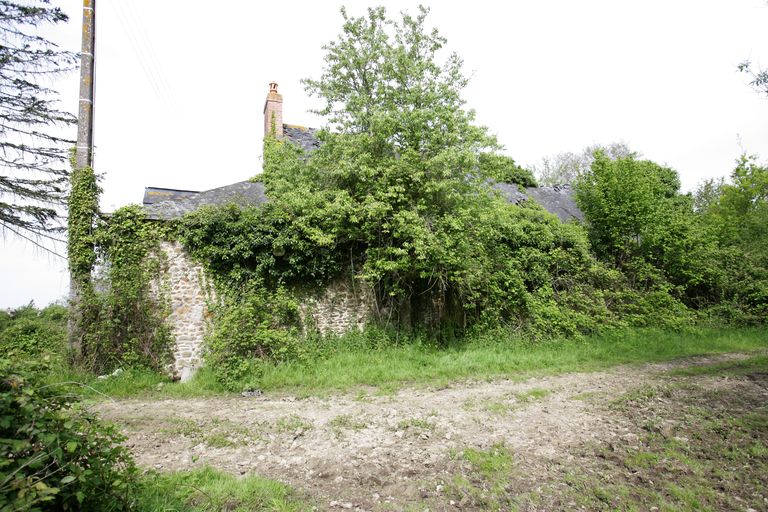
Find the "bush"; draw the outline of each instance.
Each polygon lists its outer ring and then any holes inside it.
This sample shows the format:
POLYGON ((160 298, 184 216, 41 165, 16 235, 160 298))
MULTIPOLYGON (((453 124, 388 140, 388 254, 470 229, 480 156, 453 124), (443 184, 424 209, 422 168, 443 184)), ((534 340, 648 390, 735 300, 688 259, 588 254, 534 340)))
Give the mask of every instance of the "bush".
POLYGON ((256 289, 244 293, 239 297, 228 298, 214 310, 214 329, 208 339, 208 352, 207 363, 214 371, 218 381, 228 389, 234 391, 241 391, 243 387, 256 387, 262 371, 262 365, 269 361, 274 362, 301 359, 303 354, 298 331, 298 306, 293 299, 282 290, 272 293, 267 292, 262 289, 256 289))
POLYGON ((0 511, 80 510, 85 511, 114 511, 131 509, 138 484, 138 472, 127 450, 118 444, 124 440, 113 427, 104 425, 90 412, 79 403, 77 395, 65 393, 60 386, 41 386, 36 375, 48 370, 44 362, 35 365, 12 363, 7 359, 0 359, 0 511))
POLYGON ((44 354, 62 354, 66 345, 66 328, 67 308, 61 305, 53 304, 41 310, 35 308, 34 303, 4 313, 0 322, 0 354, 8 355, 12 353, 21 356, 38 356, 44 354))

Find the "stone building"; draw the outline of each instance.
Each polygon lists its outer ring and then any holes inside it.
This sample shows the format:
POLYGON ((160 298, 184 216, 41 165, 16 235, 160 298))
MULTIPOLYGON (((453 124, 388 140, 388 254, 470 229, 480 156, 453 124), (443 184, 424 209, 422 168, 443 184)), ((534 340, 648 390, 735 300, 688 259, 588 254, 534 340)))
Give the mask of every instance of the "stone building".
MULTIPOLYGON (((167 257, 168 263, 164 274, 157 279, 165 283, 171 310, 168 320, 175 339, 174 358, 174 371, 183 380, 187 380, 202 363, 202 346, 209 316, 208 305, 213 293, 207 282, 202 266, 191 260, 178 242, 163 242, 161 246, 167 257)), ((232 203, 244 206, 260 205, 268 200, 262 182, 242 181, 206 191, 196 191, 151 187, 146 187, 142 204, 149 219, 160 221, 177 219, 203 205, 223 205, 232 203)), ((373 306, 372 294, 356 283, 341 280, 332 283, 325 289, 303 299, 300 310, 303 317, 323 332, 341 333, 351 328, 361 328, 365 323, 373 306)), ((574 201, 571 188, 566 186, 520 188, 517 184, 498 183, 494 187, 513 204, 533 200, 564 221, 583 218, 574 201)), ((283 123, 282 111, 283 97, 277 92, 277 83, 271 83, 264 107, 264 131, 297 145, 308 153, 319 146, 315 129, 283 123)))

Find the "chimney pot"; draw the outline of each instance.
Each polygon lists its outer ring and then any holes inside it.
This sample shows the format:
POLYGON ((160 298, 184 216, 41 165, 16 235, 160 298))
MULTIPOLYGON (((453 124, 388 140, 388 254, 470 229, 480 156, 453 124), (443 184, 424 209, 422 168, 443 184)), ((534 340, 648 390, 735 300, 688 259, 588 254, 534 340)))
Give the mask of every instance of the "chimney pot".
POLYGON ((269 85, 270 89, 269 92, 272 93, 276 93, 279 91, 277 90, 278 84, 275 82, 270 82, 269 85))

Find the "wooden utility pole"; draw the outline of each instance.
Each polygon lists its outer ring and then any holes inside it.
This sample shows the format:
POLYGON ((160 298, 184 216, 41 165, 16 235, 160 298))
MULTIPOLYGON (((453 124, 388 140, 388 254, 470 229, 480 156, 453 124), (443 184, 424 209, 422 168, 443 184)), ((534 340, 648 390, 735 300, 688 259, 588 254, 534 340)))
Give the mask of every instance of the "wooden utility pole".
MULTIPOLYGON (((78 121, 78 130, 73 177, 85 169, 91 169, 93 162, 94 69, 95 37, 95 6, 96 0, 83 0, 83 16, 78 121)), ((69 228, 69 256, 70 282, 69 305, 68 340, 69 346, 79 358, 82 348, 81 343, 83 332, 83 316, 80 302, 83 295, 83 283, 82 269, 76 268, 73 262, 73 224, 82 221, 74 218, 70 203, 69 228)))
POLYGON ((95 35, 95 8, 96 0, 83 0, 82 48, 81 53, 80 88, 78 124, 78 133, 76 149, 76 168, 79 169, 92 166, 93 152, 93 131, 94 65, 95 35))

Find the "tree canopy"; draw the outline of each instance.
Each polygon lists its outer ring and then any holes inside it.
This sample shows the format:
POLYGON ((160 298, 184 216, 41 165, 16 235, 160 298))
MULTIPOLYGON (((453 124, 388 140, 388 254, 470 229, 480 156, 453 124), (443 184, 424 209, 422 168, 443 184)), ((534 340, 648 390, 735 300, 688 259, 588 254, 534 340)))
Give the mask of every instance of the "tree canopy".
POLYGON ((38 29, 42 25, 64 23, 69 19, 58 7, 51 7, 48 0, 4 1, 0 2, 0 169, 0 228, 36 242, 62 226, 58 223, 59 207, 65 203, 68 178, 68 152, 73 142, 60 134, 58 127, 77 122, 74 116, 58 108, 56 91, 49 86, 53 77, 72 69, 76 64, 76 54, 59 49, 54 43, 41 36, 38 29))

